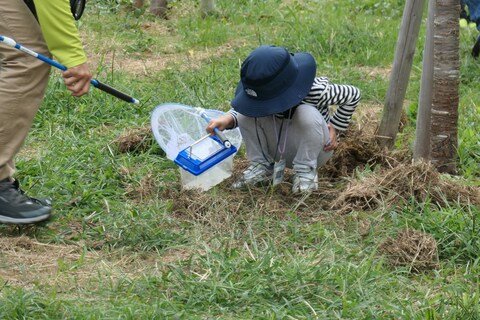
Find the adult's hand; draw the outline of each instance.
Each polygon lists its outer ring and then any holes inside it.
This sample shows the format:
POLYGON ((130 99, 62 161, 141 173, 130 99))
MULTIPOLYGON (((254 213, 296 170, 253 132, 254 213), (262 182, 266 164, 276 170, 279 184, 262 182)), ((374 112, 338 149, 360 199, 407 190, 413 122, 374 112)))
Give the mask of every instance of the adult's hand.
POLYGON ((72 96, 78 97, 88 93, 90 85, 90 80, 92 79, 92 75, 89 70, 88 65, 85 63, 80 65, 70 68, 62 72, 65 84, 68 90, 72 91, 72 96))

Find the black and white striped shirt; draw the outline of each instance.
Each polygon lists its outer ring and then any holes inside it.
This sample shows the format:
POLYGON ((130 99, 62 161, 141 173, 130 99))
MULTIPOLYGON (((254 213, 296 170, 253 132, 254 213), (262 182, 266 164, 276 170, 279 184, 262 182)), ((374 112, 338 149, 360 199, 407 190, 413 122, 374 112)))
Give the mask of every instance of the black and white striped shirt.
POLYGON ((333 127, 341 131, 346 130, 351 121, 352 115, 356 108, 360 100, 361 96, 360 90, 356 87, 349 85, 340 85, 330 83, 327 77, 316 77, 309 93, 301 103, 309 104, 317 107, 327 123, 331 123, 333 127), (337 106, 336 110, 332 113, 330 106, 337 106))
MULTIPOLYGON (((329 123, 338 130, 342 131, 346 130, 351 120, 353 114, 360 100, 361 96, 360 90, 356 87, 349 85, 340 85, 330 83, 327 77, 315 77, 312 87, 308 95, 304 98, 300 104, 308 104, 317 108, 321 113, 327 123, 329 123), (337 106, 336 110, 331 110, 330 106, 337 106)), ((236 111, 232 110, 229 111, 234 118, 236 128, 237 122, 236 111)))

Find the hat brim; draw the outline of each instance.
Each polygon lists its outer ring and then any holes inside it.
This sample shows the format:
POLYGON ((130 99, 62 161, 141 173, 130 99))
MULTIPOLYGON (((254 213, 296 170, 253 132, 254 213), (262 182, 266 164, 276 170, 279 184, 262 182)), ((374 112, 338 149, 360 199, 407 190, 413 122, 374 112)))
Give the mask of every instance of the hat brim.
POLYGON ((316 73, 316 65, 314 57, 308 53, 296 53, 291 56, 296 62, 298 66, 298 73, 293 85, 276 97, 268 100, 261 100, 252 98, 246 94, 241 81, 239 83, 237 87, 235 97, 230 103, 234 110, 245 116, 252 117, 262 117, 283 112, 297 105, 307 96, 311 89, 316 73))

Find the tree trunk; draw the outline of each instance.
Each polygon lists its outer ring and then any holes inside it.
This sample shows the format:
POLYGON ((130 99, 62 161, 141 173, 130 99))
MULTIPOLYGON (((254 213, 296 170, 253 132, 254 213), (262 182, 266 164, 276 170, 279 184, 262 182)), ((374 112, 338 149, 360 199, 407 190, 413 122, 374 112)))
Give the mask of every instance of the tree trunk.
POLYGON ((460 12, 459 0, 435 0, 434 39, 434 53, 433 92, 431 116, 430 131, 430 158, 432 163, 436 166, 439 171, 454 174, 458 171, 456 165, 458 143, 457 139, 458 125, 459 81, 459 69, 460 65, 459 54, 459 25, 458 21, 460 12))
POLYGON ((433 34, 434 30, 435 6, 436 0, 430 0, 428 4, 428 15, 425 42, 424 47, 422 73, 421 84, 416 123, 416 127, 414 149, 413 156, 414 160, 425 159, 429 159, 430 155, 430 124, 432 101, 434 60, 434 47, 433 34))
POLYGON ((215 4, 214 0, 201 0, 200 3, 200 9, 202 17, 205 17, 212 14, 215 14, 216 11, 215 4))
POLYGON ((407 88, 414 55, 423 13, 425 0, 407 0, 405 4, 400 32, 397 42, 393 67, 386 99, 384 107, 384 111, 377 135, 377 140, 380 146, 385 147, 392 147, 394 143, 398 130, 402 112, 404 99, 407 88))
POLYGON ((167 18, 168 5, 168 1, 166 0, 151 0, 150 7, 150 12, 155 15, 162 18, 167 18))

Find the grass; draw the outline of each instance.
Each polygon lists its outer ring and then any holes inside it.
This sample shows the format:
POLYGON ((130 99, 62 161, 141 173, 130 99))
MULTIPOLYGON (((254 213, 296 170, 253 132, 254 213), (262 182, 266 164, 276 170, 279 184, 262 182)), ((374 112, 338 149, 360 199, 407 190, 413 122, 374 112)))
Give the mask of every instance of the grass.
MULTIPOLYGON (((143 146, 126 153, 119 152, 115 140, 132 129, 148 126, 152 110, 158 104, 171 101, 227 111, 238 81, 239 64, 254 47, 267 43, 285 46, 294 51, 309 51, 317 58, 318 75, 327 75, 334 83, 349 83, 361 88, 363 95, 361 107, 365 112, 383 103, 404 5, 403 1, 300 1, 296 0, 236 1, 216 0, 219 14, 202 20, 193 0, 171 1, 170 20, 159 20, 149 14, 147 9, 134 9, 128 1, 91 0, 79 27, 96 78, 141 100, 140 106, 131 106, 93 88, 88 96, 77 99, 69 96, 58 73, 53 72, 45 99, 17 163, 17 176, 28 193, 54 197, 55 215, 49 223, 33 226, 0 225, 0 319, 418 319, 480 319, 479 282, 478 206, 459 201, 397 196, 401 201, 383 202, 373 210, 357 209, 341 215, 324 203, 335 198, 349 182, 365 180, 386 168, 366 166, 335 182, 329 190, 303 201, 272 190, 232 191, 226 187, 217 187, 203 194, 184 192, 180 187, 178 169, 150 139, 143 146), (438 246, 438 268, 413 273, 410 265, 393 267, 380 249, 382 243, 408 228, 432 235, 438 246)), ((462 175, 441 178, 479 189, 480 151, 478 91, 479 63, 469 55, 477 30, 461 29, 461 73, 458 165, 462 175)), ((422 26, 405 103, 409 122, 399 138, 399 147, 410 147, 419 92, 424 33, 422 26)))

